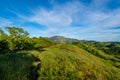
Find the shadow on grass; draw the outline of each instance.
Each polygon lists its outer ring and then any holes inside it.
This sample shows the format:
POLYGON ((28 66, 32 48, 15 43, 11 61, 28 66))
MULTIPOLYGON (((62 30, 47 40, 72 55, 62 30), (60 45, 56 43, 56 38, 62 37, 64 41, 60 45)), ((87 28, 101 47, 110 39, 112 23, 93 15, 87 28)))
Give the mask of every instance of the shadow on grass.
POLYGON ((37 72, 38 66, 40 65, 40 60, 40 59, 31 54, 25 53, 12 53, 8 54, 0 55, 0 79, 5 80, 37 80, 38 75, 37 72), (39 64, 38 63, 35 67, 33 64, 33 63, 37 62, 39 63, 39 64))

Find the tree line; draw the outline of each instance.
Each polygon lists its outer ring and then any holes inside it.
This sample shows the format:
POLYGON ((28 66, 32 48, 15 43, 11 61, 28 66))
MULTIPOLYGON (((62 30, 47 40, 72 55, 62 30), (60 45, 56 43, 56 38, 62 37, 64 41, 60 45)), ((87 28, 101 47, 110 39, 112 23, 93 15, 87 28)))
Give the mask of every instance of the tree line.
POLYGON ((36 49, 40 50, 41 48, 49 46, 55 43, 53 43, 53 42, 45 38, 41 37, 29 37, 29 33, 21 28, 15 27, 7 27, 4 29, 6 29, 5 31, 1 29, 0 30, 0 54, 4 53, 17 51, 20 50, 25 50, 36 49))

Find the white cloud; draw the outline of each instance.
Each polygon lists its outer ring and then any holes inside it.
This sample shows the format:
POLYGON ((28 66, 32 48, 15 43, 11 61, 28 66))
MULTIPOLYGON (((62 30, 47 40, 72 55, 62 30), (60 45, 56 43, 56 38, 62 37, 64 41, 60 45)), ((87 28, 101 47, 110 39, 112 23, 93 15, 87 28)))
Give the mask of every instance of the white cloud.
POLYGON ((54 3, 53 5, 53 9, 49 10, 42 8, 38 9, 34 11, 34 10, 32 11, 33 15, 29 16, 28 19, 29 21, 44 25, 48 27, 52 27, 56 28, 61 27, 67 27, 71 25, 73 21, 73 17, 76 17, 73 15, 76 15, 76 13, 84 11, 83 10, 84 5, 83 5, 77 1, 73 1, 75 2, 69 2, 63 5, 59 5, 54 3))
POLYGON ((12 25, 12 22, 8 19, 0 17, 0 28, 1 28, 12 25))
POLYGON ((111 1, 109 0, 93 0, 90 5, 89 8, 95 10, 99 10, 97 9, 101 10, 105 9, 107 3, 111 1))
POLYGON ((58 13, 55 11, 39 10, 41 11, 36 11, 38 12, 33 15, 35 16, 31 16, 29 19, 30 21, 35 22, 39 24, 40 24, 44 25, 48 27, 51 26, 56 26, 54 25, 58 26, 63 27, 61 26, 66 26, 70 25, 72 21, 71 17, 66 14, 62 12, 58 13))
POLYGON ((85 5, 81 2, 77 1, 68 2, 65 4, 63 4, 59 5, 54 3, 55 0, 49 0, 52 2, 53 6, 53 8, 49 10, 44 8, 40 8, 31 12, 32 14, 31 16, 27 16, 20 15, 19 17, 21 16, 21 18, 29 22, 32 22, 43 25, 47 27, 47 29, 42 31, 43 30, 35 30, 37 31, 36 34, 41 33, 41 35, 47 36, 58 35, 66 36, 71 37, 71 36, 75 38, 84 39, 103 40, 101 41, 108 40, 116 40, 119 35, 120 37, 120 34, 115 34, 115 32, 119 32, 119 30, 109 30, 112 28, 120 26, 120 9, 118 9, 112 10, 108 12, 108 11, 105 5, 110 1, 108 0, 93 0, 89 5, 85 5), (74 24, 78 24, 78 26, 74 26, 74 24))
POLYGON ((102 22, 103 23, 103 27, 107 27, 111 28, 112 27, 120 26, 120 21, 119 23, 120 19, 120 9, 113 11, 107 15, 109 15, 109 17, 107 19, 102 22))

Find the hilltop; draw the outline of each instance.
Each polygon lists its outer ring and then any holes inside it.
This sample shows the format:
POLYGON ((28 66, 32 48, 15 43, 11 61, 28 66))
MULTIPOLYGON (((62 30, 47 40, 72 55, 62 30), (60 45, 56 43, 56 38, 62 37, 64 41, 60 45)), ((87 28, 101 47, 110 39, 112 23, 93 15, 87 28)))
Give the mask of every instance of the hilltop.
POLYGON ((22 29, 21 28, 11 27, 7 27, 9 34, 6 33, 2 30, 0 30, 0 79, 5 80, 56 80, 120 80, 120 76, 119 78, 120 72, 120 42, 100 42, 92 41, 80 40, 58 36, 53 37, 49 39, 50 38, 38 37, 40 38, 34 37, 30 38, 28 33, 22 29))
POLYGON ((56 80, 54 79, 67 80, 71 79, 80 80, 88 80, 86 79, 93 80, 118 80, 120 79, 119 75, 120 73, 120 69, 115 67, 112 65, 107 61, 91 54, 83 49, 77 47, 73 45, 56 45, 46 48, 44 48, 44 51, 22 51, 15 53, 8 54, 2 55, 0 57, 0 62, 1 60, 0 67, 0 78, 2 78, 4 80, 49 80, 56 80))
POLYGON ((47 39, 49 39, 50 40, 57 43, 71 43, 80 41, 81 40, 71 38, 67 38, 62 36, 53 36, 47 39))

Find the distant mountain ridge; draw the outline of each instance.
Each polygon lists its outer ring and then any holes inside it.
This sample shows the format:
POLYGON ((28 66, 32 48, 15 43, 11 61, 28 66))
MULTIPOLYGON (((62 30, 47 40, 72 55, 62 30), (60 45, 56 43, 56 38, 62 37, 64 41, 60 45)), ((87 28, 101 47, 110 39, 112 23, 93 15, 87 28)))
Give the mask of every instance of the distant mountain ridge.
POLYGON ((61 36, 55 36, 48 38, 48 39, 57 43, 72 43, 80 41, 81 40, 70 38, 69 38, 61 36))

